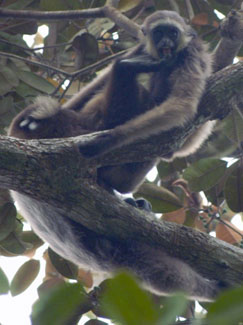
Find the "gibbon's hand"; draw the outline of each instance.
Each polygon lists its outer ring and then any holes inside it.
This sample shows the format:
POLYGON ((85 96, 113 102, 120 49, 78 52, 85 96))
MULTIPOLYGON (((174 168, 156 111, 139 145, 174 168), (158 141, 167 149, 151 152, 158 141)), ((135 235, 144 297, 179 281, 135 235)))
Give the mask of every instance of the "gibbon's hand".
POLYGON ((89 158, 100 156, 116 147, 116 142, 117 144, 116 138, 117 137, 113 136, 112 131, 107 131, 107 133, 96 136, 95 139, 90 140, 83 144, 79 144, 79 150, 80 152, 84 157, 89 158))
POLYGON ((131 58, 123 59, 117 62, 117 69, 121 71, 128 70, 128 72, 133 73, 147 73, 154 72, 158 71, 159 68, 163 61, 164 60, 156 60, 149 55, 143 54, 145 55, 139 55, 131 58))

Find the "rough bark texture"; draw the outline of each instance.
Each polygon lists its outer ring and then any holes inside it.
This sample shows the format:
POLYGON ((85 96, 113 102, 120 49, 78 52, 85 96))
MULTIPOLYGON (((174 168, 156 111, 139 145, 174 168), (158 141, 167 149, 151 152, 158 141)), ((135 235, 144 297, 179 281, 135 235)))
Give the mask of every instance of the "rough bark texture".
MULTIPOLYGON (((95 135, 90 135, 67 139, 41 140, 34 140, 26 141, 2 136, 0 143, 0 187, 16 190, 53 205, 64 211, 71 218, 98 233, 121 240, 132 238, 147 242, 151 245, 161 247, 167 250, 170 255, 180 258, 200 271, 201 274, 211 279, 223 280, 230 285, 242 284, 243 280, 243 250, 211 237, 198 231, 172 223, 155 220, 153 215, 147 215, 129 206, 97 186, 94 177, 96 167, 113 163, 148 159, 152 156, 162 155, 173 149, 180 139, 192 132, 194 127, 194 123, 184 130, 178 129, 142 142, 138 145, 131 145, 115 151, 100 158, 89 161, 81 157, 78 152, 78 143, 88 140, 95 135)), ((231 108, 230 103, 234 97, 242 101, 243 79, 243 63, 239 63, 224 70, 214 75, 209 81, 206 93, 201 102, 198 116, 195 123, 199 124, 211 118, 222 118, 228 114, 231 108)))

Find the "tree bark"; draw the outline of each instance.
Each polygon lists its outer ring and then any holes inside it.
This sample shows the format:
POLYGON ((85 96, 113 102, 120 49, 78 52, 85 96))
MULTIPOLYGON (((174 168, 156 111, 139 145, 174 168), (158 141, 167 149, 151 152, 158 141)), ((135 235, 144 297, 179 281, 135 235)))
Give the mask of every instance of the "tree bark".
POLYGON ((94 134, 65 139, 39 140, 22 140, 1 136, 0 147, 0 183, 2 188, 15 190, 59 208, 65 215, 88 228, 100 234, 123 241, 133 238, 151 245, 165 249, 171 256, 178 257, 196 269, 207 278, 221 280, 231 285, 241 284, 243 280, 243 250, 211 237, 204 233, 172 223, 156 220, 153 215, 147 214, 132 207, 97 186, 95 180, 95 171, 97 167, 107 165, 132 161, 141 161, 165 154, 173 149, 180 139, 185 137, 194 131, 195 123, 199 125, 209 119, 224 118, 230 111, 233 98, 242 101, 243 79, 243 63, 238 63, 219 72, 210 78, 205 94, 201 102, 196 120, 184 129, 176 129, 166 133, 120 149, 96 159, 89 160, 82 158, 78 151, 78 144, 82 141, 88 141, 94 134))

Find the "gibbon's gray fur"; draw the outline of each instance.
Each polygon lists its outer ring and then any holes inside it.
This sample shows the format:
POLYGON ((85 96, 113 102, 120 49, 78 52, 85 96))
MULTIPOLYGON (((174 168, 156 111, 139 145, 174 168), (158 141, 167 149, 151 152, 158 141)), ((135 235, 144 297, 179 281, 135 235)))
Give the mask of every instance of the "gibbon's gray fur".
MULTIPOLYGON (((206 80, 211 70, 211 57, 207 51, 207 47, 177 13, 169 11, 158 11, 147 18, 143 26, 144 38, 135 49, 114 62, 104 73, 70 100, 62 107, 53 99, 40 97, 16 117, 11 124, 9 134, 16 137, 25 139, 75 136, 99 130, 110 129, 110 134, 101 137, 87 145, 80 147, 80 152, 88 156, 97 155, 114 148, 178 126, 182 126, 191 121, 197 112, 197 106, 204 90, 206 80), (148 90, 136 81, 139 73, 150 73, 148 90)), ((158 294, 169 294, 176 290, 184 290, 191 298, 208 301, 214 298, 220 288, 215 281, 204 278, 181 260, 171 257, 164 251, 133 240, 123 242, 97 234, 78 224, 61 214, 59 210, 43 202, 38 201, 13 191, 12 196, 17 202, 21 212, 39 236, 49 243, 52 248, 62 256, 78 264, 95 270, 111 272, 121 267, 129 269, 140 277, 146 287, 158 294)), ((143 179, 146 174, 157 161, 153 160, 149 162, 124 164, 117 166, 106 166, 98 169, 97 182, 111 193, 114 189, 123 193, 132 191, 143 179)), ((214 122, 208 122, 196 131, 194 135, 187 139, 182 148, 172 154, 172 158, 187 155, 195 151, 210 133, 214 122)))

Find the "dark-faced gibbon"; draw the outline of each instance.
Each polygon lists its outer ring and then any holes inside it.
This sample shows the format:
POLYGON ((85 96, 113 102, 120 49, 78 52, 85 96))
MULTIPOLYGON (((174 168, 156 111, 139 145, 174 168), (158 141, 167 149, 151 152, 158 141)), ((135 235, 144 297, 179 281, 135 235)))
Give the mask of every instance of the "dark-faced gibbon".
MULTIPOLYGON (((11 124, 9 134, 15 137, 26 139, 63 137, 74 136, 95 131, 109 129, 108 135, 102 135, 93 141, 80 147, 80 152, 87 156, 98 155, 123 145, 185 124, 192 120, 197 112, 197 106, 202 94, 211 69, 211 57, 207 51, 207 47, 177 13, 169 11, 159 11, 148 17, 142 27, 144 37, 136 48, 115 62, 97 79, 61 107, 55 100, 41 97, 17 116, 11 124), (136 80, 139 73, 149 73, 149 85, 146 89, 136 80)), ((13 197, 17 202, 21 212, 30 223, 39 236, 49 243, 52 248, 64 257, 82 266, 101 271, 110 272, 120 267, 129 269, 137 275, 150 290, 158 294, 168 294, 178 289, 183 290, 192 298, 203 300, 212 300, 218 292, 217 282, 204 278, 181 260, 169 256, 165 251, 134 240, 123 242, 97 234, 78 224, 61 214, 59 210, 45 203, 37 201, 14 191, 13 197)), ((141 163, 131 163, 114 166, 107 166, 97 169, 97 182, 110 192, 114 189, 122 193, 133 191, 140 183, 157 160, 141 163)), ((197 130, 171 158, 188 155, 196 150, 210 133, 214 122, 208 122, 197 130)))

